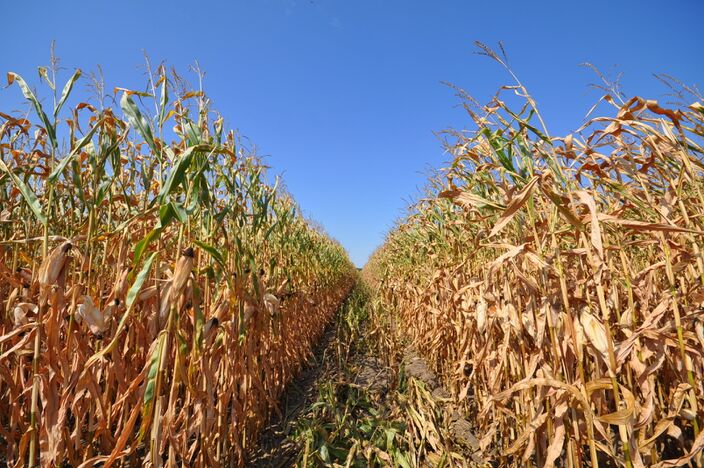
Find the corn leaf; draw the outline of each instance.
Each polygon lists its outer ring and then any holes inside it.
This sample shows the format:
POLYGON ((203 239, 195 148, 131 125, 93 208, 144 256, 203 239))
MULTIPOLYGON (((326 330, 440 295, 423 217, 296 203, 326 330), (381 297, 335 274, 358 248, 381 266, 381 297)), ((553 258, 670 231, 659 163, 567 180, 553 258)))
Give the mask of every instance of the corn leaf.
POLYGON ((46 225, 47 223, 47 217, 43 214, 41 206, 34 192, 18 177, 9 169, 4 162, 0 158, 0 169, 6 172, 22 195, 37 219, 41 224, 46 225))
POLYGON ((84 137, 79 140, 69 154, 61 160, 51 173, 48 178, 49 183, 55 183, 68 164, 72 161, 75 156, 80 153, 81 149, 91 142, 91 139, 99 128, 102 123, 102 119, 96 123, 84 137))
POLYGON ((112 352, 120 339, 121 333, 124 329, 127 321, 132 311, 132 306, 144 283, 148 277, 153 262, 157 255, 154 251, 146 261, 128 291, 126 299, 126 309, 119 322, 113 338, 109 344, 100 351, 94 354, 86 363, 84 369, 87 370, 96 362, 104 356, 112 352))
POLYGON ((81 70, 77 69, 65 85, 62 92, 60 99, 54 111, 54 119, 57 119, 59 113, 70 93, 74 85, 77 80, 81 75, 81 70))
POLYGON ((153 134, 148 120, 143 116, 138 107, 128 92, 124 92, 120 101, 121 107, 125 113, 131 126, 135 128, 145 140, 156 156, 159 152, 154 140, 153 134))
POLYGON ((53 148, 57 148, 56 133, 55 128, 49 120, 40 103, 35 95, 21 76, 9 71, 8 76, 9 85, 16 81, 23 94, 32 104, 37 115, 44 125, 53 148))
POLYGON ((521 207, 527 202, 531 195, 533 190, 538 180, 538 176, 532 178, 520 192, 511 200, 506 209, 499 218, 497 222, 492 229, 489 235, 491 237, 497 234, 506 226, 521 207))

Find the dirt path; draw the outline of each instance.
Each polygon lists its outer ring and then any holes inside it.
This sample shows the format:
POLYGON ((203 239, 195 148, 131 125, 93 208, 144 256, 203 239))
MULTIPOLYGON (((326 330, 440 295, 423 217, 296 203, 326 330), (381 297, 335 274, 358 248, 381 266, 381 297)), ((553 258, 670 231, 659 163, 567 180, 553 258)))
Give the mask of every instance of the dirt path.
POLYGON ((246 466, 263 467, 317 466, 446 466, 450 467, 488 466, 478 454, 481 442, 475 435, 472 424, 466 420, 426 361, 410 348, 400 344, 386 356, 379 356, 378 336, 390 332, 382 328, 371 314, 367 296, 355 290, 344 304, 334 322, 329 326, 307 365, 290 385, 281 400, 281 416, 272 418, 261 434, 259 445, 246 466))
POLYGON ((280 403, 281 415, 273 417, 262 431, 258 448, 251 456, 248 465, 254 467, 286 467, 293 466, 301 446, 291 436, 291 431, 293 424, 311 404, 315 402, 317 395, 317 385, 329 369, 331 362, 330 355, 333 351, 337 328, 334 321, 328 326, 321 341, 315 349, 311 358, 296 378, 290 383, 282 397, 280 403))

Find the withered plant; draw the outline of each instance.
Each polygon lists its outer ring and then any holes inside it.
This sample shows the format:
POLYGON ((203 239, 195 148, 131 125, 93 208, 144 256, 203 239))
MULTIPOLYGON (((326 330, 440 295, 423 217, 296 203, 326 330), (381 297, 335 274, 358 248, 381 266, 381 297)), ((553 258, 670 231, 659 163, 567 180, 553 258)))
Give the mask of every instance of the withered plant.
MULTIPOLYGON (((475 126, 471 131, 449 131, 445 135, 452 162, 430 179, 427 194, 414 205, 373 256, 367 270, 384 306, 400 326, 395 327, 428 357, 477 426, 482 449, 497 449, 504 464, 521 465, 530 462, 542 466, 593 466, 606 462, 624 466, 673 466, 702 462, 704 407, 704 259, 701 252, 704 241, 704 106, 701 95, 688 94, 689 105, 673 107, 637 97, 625 99, 611 86, 595 110, 604 116, 592 118, 576 132, 561 138, 550 135, 533 99, 517 79, 515 85, 504 87, 487 106, 480 106, 462 91, 463 102, 475 126)), ((506 66, 505 58, 479 43, 481 51, 506 66)))
POLYGON ((182 78, 161 66, 149 71, 146 92, 115 88, 120 110, 105 105, 101 82, 97 100, 65 106, 74 86, 83 80, 77 70, 60 90, 55 67, 39 68, 41 80, 54 92, 50 109, 18 74, 8 73, 8 83, 22 92, 31 108, 26 115, 0 112, 0 458, 15 466, 111 466, 116 463, 195 466, 242 464, 263 423, 354 281, 354 270, 343 248, 305 220, 278 180, 270 182, 260 158, 240 144, 235 132, 224 130, 223 118, 214 113, 202 89, 191 90, 182 78))

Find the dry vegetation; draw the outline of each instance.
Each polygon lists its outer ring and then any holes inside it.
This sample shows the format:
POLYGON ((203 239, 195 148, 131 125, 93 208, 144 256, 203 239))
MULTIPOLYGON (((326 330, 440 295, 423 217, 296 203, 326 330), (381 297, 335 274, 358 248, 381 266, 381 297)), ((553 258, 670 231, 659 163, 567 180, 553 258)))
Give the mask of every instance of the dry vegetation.
MULTIPOLYGON (((621 466, 673 466, 702 463, 704 387, 704 261, 701 250, 704 234, 704 107, 701 96, 685 88, 690 104, 673 108, 640 98, 625 99, 611 86, 597 108, 605 116, 591 119, 582 129, 561 139, 550 136, 531 97, 517 79, 516 85, 504 88, 487 106, 478 106, 468 95, 460 93, 477 130, 446 134, 452 164, 432 177, 426 194, 390 234, 365 269, 385 308, 397 321, 399 334, 409 338, 429 360, 474 423, 483 453, 496 453, 500 464, 551 466, 596 466, 599 462, 621 466), (513 110, 503 101, 520 102, 513 110)), ((484 53, 505 65, 505 58, 480 45, 484 53)))
POLYGON ((78 70, 61 90, 53 68, 40 68, 41 80, 53 90, 53 106, 42 103, 19 75, 8 73, 8 82, 28 99, 27 115, 0 113, 0 390, 0 459, 16 466, 83 466, 125 464, 214 466, 227 463, 242 464, 263 423, 354 281, 354 271, 343 249, 301 217, 294 202, 280 186, 267 183, 264 165, 224 127, 201 90, 190 90, 179 76, 160 67, 150 72, 146 92, 115 89, 121 112, 107 106, 101 83, 96 81, 97 98, 68 109, 66 98, 82 79, 78 70))
MULTIPOLYGON (((461 466, 491 462, 503 465, 667 467, 703 463, 704 383, 704 101, 696 91, 668 81, 690 105, 671 106, 639 98, 625 99, 614 84, 603 82, 606 94, 592 111, 603 114, 564 138, 551 137, 532 98, 517 79, 484 107, 459 90, 475 130, 445 132, 451 164, 431 177, 427 191, 374 254, 362 275, 372 294, 358 285, 338 317, 317 400, 290 426, 288 459, 306 465, 461 466), (413 374, 406 347, 411 345, 413 358, 430 380, 413 374), (472 446, 458 444, 457 423, 472 446)), ((99 80, 94 81, 95 99, 68 107, 67 98, 81 77, 76 71, 62 90, 56 89, 55 65, 39 73, 54 94, 50 113, 19 75, 8 73, 8 82, 28 100, 28 114, 0 114, 0 460, 15 466, 243 465, 287 384, 292 380, 358 277, 341 246, 305 220, 278 180, 270 184, 261 160, 228 131, 200 88, 193 90, 174 72, 149 68, 146 93, 117 88, 107 97, 99 80), (119 97, 119 112, 104 104, 119 97)), ((505 58, 480 44, 481 51, 506 67, 505 58)))

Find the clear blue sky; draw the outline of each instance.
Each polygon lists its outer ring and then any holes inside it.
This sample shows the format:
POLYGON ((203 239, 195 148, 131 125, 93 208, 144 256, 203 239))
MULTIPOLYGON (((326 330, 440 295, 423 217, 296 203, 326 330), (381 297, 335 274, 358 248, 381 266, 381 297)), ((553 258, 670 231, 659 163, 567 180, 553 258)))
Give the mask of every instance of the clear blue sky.
MULTIPOLYGON (((702 84, 704 2, 698 0, 554 2, 499 1, 424 1, 278 0, 215 2, 148 1, 110 2, 100 0, 55 2, 28 0, 3 4, 3 45, 0 54, 0 72, 15 71, 37 85, 36 65, 47 65, 50 41, 57 40, 57 51, 68 74, 76 67, 89 71, 101 64, 108 85, 138 88, 144 84, 142 49, 156 62, 163 60, 184 72, 195 59, 207 73, 204 87, 227 122, 252 140, 276 172, 280 173, 306 214, 321 223, 329 233, 343 243, 358 266, 363 264, 424 181, 429 167, 439 167, 447 158, 433 132, 451 126, 460 127, 467 121, 452 91, 440 83, 447 80, 467 90, 484 103, 508 78, 494 62, 474 54, 473 40, 505 43, 513 68, 537 100, 552 134, 568 132, 579 126, 598 93, 587 88, 595 75, 578 65, 588 60, 607 72, 622 71, 625 92, 661 99, 666 90, 651 75, 665 71, 688 83, 702 84)), ((19 88, 0 89, 0 110, 18 103, 19 88)))

